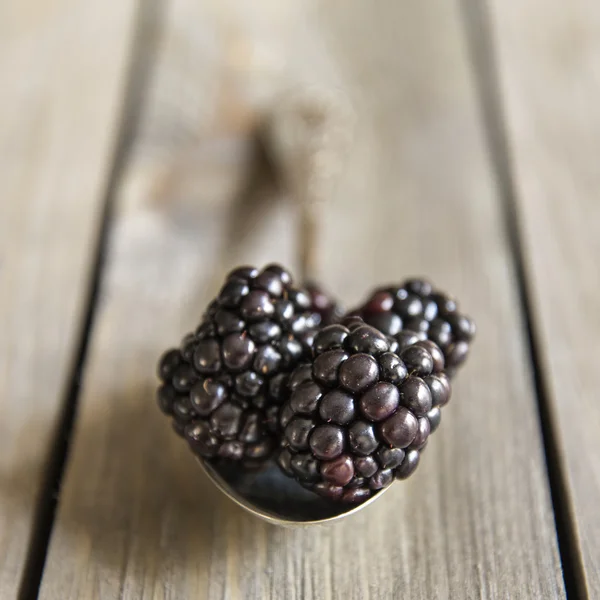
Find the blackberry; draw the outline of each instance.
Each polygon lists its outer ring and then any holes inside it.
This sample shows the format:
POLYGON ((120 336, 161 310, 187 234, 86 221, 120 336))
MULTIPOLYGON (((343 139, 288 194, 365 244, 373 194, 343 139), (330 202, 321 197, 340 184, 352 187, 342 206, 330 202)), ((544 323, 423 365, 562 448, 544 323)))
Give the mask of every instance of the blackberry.
POLYGON ((270 265, 259 271, 252 267, 240 267, 230 273, 216 298, 211 302, 195 332, 185 336, 180 348, 167 351, 159 361, 158 376, 163 381, 156 394, 159 406, 165 414, 172 416, 174 429, 187 440, 192 450, 201 457, 209 459, 220 458, 242 461, 249 466, 269 458, 276 445, 276 433, 283 389, 290 372, 302 361, 310 357, 315 329, 321 321, 321 315, 312 308, 311 294, 294 286, 289 272, 279 265, 270 265))
POLYGON ((343 307, 338 301, 327 294, 323 290, 319 285, 313 282, 309 282, 305 284, 305 289, 309 292, 311 299, 311 310, 318 313, 321 318, 320 326, 324 326, 335 323, 340 322, 343 317, 345 312, 343 307))
POLYGON ((355 313, 385 334, 396 338, 401 348, 417 339, 433 341, 442 351, 444 356, 447 375, 452 376, 467 358, 471 343, 475 335, 476 329, 474 321, 460 312, 456 301, 444 293, 434 290, 431 284, 424 279, 409 279, 400 285, 381 288, 374 291, 366 302, 355 313))
POLYGON ((351 317, 338 324, 323 327, 315 336, 313 347, 313 360, 296 368, 288 381, 288 396, 280 414, 281 446, 277 459, 280 468, 307 488, 327 498, 352 503, 361 502, 396 479, 405 479, 415 470, 430 433, 440 424, 440 407, 450 399, 450 379, 445 375, 443 354, 432 342, 416 339, 397 354, 389 349, 399 344, 357 317, 351 317))

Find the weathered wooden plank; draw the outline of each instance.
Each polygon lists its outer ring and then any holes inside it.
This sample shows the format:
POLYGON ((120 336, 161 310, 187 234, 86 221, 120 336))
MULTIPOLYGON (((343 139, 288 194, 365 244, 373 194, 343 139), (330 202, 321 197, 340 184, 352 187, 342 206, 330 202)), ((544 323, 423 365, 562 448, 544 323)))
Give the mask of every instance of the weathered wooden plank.
POLYGON ((78 342, 104 202, 105 188, 114 150, 130 42, 134 2, 104 3, 75 3, 62 0, 43 2, 22 0, 2 3, 0 12, 0 186, 0 414, 0 598, 16 598, 27 554, 37 500, 45 468, 50 458, 51 441, 65 396, 78 342))
POLYGON ((572 525, 577 545, 574 568, 585 571, 579 581, 592 598, 600 597, 600 407, 598 401, 600 374, 594 363, 597 340, 600 336, 600 319, 598 315, 600 239, 600 115, 600 80, 597 61, 600 54, 600 5, 582 0, 568 3, 535 1, 529 2, 492 2, 503 108, 513 167, 513 185, 521 223, 522 242, 533 309, 533 322, 550 404, 550 416, 560 454, 560 467, 573 520, 572 525))
POLYGON ((175 1, 170 5, 148 109, 120 197, 105 284, 81 400, 81 410, 41 592, 43 600, 86 598, 389 598, 564 598, 536 411, 507 242, 487 160, 457 7, 441 1, 405 4, 321 3, 312 10, 293 3, 271 3, 258 15, 233 3, 175 1), (226 268, 238 261, 262 263, 274 259, 293 264, 291 211, 256 174, 247 185, 238 175, 256 167, 246 140, 255 118, 281 84, 275 76, 291 72, 296 80, 325 79, 322 61, 340 64, 339 81, 357 108, 358 125, 345 179, 326 211, 322 243, 322 277, 349 302, 357 301, 373 283, 425 272, 455 291, 479 321, 481 333, 472 360, 457 384, 455 399, 416 476, 353 519, 329 528, 291 531, 274 528, 247 516, 217 493, 199 472, 191 455, 156 410, 153 397, 155 357, 180 334, 191 328, 226 268), (160 163, 183 148, 191 149, 189 158, 177 158, 169 175, 160 163))

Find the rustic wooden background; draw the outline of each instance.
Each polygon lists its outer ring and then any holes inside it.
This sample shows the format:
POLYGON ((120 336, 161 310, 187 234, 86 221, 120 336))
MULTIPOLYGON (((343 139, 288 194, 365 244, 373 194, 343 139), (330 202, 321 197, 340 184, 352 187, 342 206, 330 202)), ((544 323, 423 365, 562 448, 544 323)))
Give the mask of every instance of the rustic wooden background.
POLYGON ((596 363, 600 315, 600 4, 591 0, 519 0, 392 2, 266 0, 255 4, 224 0, 130 0, 85 2, 73 0, 9 0, 0 4, 0 599, 184 599, 600 598, 600 370, 596 363), (312 83, 336 85, 353 103, 358 120, 346 172, 327 208, 320 245, 322 280, 348 304, 357 301, 372 284, 424 273, 457 295, 478 322, 480 332, 471 361, 457 382, 454 401, 417 475, 358 516, 328 528, 287 531, 257 521, 223 499, 201 475, 189 453, 154 407, 154 364, 160 351, 193 325, 226 267, 277 260, 295 267, 293 206, 257 153, 254 132, 282 89, 312 83))

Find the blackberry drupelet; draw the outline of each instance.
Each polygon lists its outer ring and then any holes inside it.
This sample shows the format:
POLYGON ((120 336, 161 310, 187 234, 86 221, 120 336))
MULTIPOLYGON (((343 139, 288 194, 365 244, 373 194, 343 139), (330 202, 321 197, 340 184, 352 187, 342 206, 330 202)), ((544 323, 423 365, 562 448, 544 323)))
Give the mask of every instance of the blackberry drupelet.
POLYGON ((474 321, 460 312, 456 301, 444 293, 435 290, 428 281, 420 279, 409 279, 400 285, 381 288, 374 291, 366 302, 355 313, 385 334, 396 337, 401 347, 415 339, 430 340, 440 347, 444 355, 447 375, 453 376, 466 359, 476 330, 474 321))
POLYGON ((335 323, 340 322, 344 315, 345 311, 342 305, 336 299, 329 295, 317 284, 313 282, 306 282, 305 289, 309 292, 311 299, 311 310, 318 313, 321 317, 320 326, 326 326, 335 323))
POLYGON ((157 393, 158 404, 165 414, 172 416, 174 429, 188 441, 192 451, 205 459, 223 458, 242 462, 248 466, 259 463, 269 457, 276 445, 276 432, 283 388, 290 372, 302 361, 310 357, 315 329, 320 324, 321 316, 311 308, 311 296, 307 291, 294 287, 289 272, 279 265, 270 265, 259 271, 252 267, 239 267, 229 274, 217 298, 211 302, 196 331, 185 336, 180 348, 167 351, 160 360, 157 373, 162 381, 157 393))
POLYGON ((396 354, 389 349, 399 345, 357 317, 349 317, 342 322, 322 328, 315 336, 312 362, 298 366, 291 375, 288 384, 288 397, 280 413, 282 433, 281 447, 277 459, 280 468, 307 488, 327 498, 344 502, 360 503, 396 479, 407 478, 417 467, 421 450, 425 447, 429 433, 439 425, 440 409, 450 398, 450 381, 444 372, 444 360, 441 351, 431 342, 416 340, 396 354))

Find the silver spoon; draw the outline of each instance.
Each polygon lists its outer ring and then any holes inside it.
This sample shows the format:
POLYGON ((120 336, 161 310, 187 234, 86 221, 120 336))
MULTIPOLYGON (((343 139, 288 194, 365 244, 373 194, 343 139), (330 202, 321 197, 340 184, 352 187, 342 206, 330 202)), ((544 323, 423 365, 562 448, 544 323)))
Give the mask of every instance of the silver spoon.
MULTIPOLYGON (((298 242, 302 276, 305 281, 315 280, 317 214, 318 206, 331 195, 335 183, 339 176, 353 133, 354 113, 348 100, 340 91, 329 87, 313 86, 297 89, 279 99, 273 106, 271 115, 264 132, 265 141, 270 152, 300 210, 298 242)), ((274 463, 270 462, 261 471, 247 471, 234 465, 212 463, 199 458, 202 469, 223 493, 245 510, 270 523, 290 527, 298 527, 332 522, 357 513, 380 497, 386 488, 375 493, 367 500, 358 505, 338 503, 323 498, 305 489, 296 482, 284 475, 274 463)))
POLYGON ((339 503, 323 498, 305 489, 299 484, 282 473, 274 462, 270 461, 265 468, 259 471, 247 471, 234 464, 214 463, 198 458, 201 467, 214 484, 230 499, 250 513, 272 524, 288 527, 303 527, 311 525, 330 523, 355 514, 378 499, 391 485, 375 493, 367 500, 358 505, 339 503))

